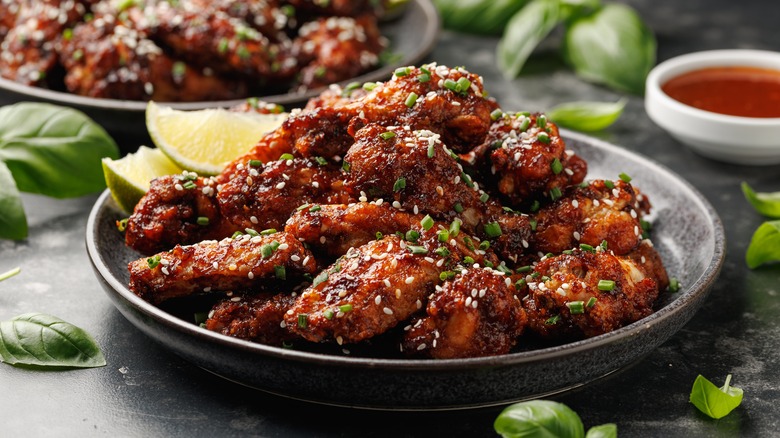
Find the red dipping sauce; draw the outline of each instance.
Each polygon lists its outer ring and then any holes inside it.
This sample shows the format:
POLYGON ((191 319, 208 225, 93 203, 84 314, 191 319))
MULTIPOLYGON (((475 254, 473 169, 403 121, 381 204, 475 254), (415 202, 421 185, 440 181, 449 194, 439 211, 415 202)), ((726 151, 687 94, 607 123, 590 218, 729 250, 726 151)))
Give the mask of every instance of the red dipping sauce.
POLYGON ((663 84, 661 88, 670 97, 689 106, 712 112, 729 115, 759 118, 780 118, 780 70, 741 66, 733 67, 715 67, 691 71, 675 77, 663 84))

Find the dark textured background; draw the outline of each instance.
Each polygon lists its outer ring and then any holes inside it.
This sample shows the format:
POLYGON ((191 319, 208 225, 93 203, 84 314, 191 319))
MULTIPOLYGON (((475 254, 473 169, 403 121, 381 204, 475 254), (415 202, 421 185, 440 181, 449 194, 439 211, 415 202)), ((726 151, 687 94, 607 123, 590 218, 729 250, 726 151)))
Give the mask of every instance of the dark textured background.
MULTIPOLYGON (((156 345, 127 322, 110 303, 92 273, 83 244, 87 213, 97 197, 60 201, 26 195, 31 239, 21 242, 0 241, 0 272, 21 265, 22 274, 0 284, 0 321, 30 311, 50 313, 82 327, 95 336, 109 361, 107 367, 75 371, 37 372, 0 365, 0 436, 121 436, 410 437, 426 436, 495 437, 492 424, 502 407, 450 412, 403 413, 350 410, 289 401, 239 386, 205 372, 156 345)), ((674 337, 633 367, 573 392, 551 397, 577 410, 587 427, 608 422, 617 423, 621 436, 772 436, 780 431, 780 296, 780 265, 749 271, 742 260, 750 237, 762 220, 743 199, 738 183, 746 180, 758 191, 780 191, 780 167, 747 167, 728 165, 699 157, 669 137, 647 118, 641 98, 632 97, 621 120, 598 137, 655 159, 686 178, 708 198, 722 219, 727 232, 727 257, 721 276, 703 309, 674 337), (709 420, 688 403, 690 388, 698 373, 720 384, 728 373, 734 374, 732 384, 745 390, 743 405, 721 421, 709 420)), ((780 3, 760 0, 727 1, 723 0, 656 1, 632 0, 632 4, 657 34, 659 62, 682 53, 709 49, 752 48, 780 51, 780 3)), ((555 104, 575 100, 618 100, 619 94, 581 81, 559 63, 548 49, 554 48, 555 34, 532 60, 532 70, 517 80, 505 81, 495 68, 494 38, 472 37, 445 32, 429 60, 452 66, 461 65, 484 76, 487 87, 506 109, 543 110, 555 104)))

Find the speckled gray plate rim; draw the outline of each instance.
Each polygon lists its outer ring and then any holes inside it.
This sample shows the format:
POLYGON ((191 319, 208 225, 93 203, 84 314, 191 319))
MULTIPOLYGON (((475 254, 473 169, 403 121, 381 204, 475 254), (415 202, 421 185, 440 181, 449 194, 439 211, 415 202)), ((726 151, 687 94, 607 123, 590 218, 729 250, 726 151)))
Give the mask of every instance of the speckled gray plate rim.
MULTIPOLYGON (((355 81, 360 83, 386 80, 397 67, 417 64, 430 52, 437 41, 441 26, 440 19, 433 3, 429 0, 411 0, 404 14, 393 21, 379 25, 384 36, 390 30, 390 37, 399 37, 403 31, 405 40, 413 41, 413 44, 404 44, 400 60, 340 83, 345 84, 355 81)), ((145 112, 147 103, 140 101, 95 98, 77 95, 62 91, 51 90, 22 84, 0 77, 0 91, 11 92, 21 97, 26 97, 34 100, 89 109, 106 109, 141 113, 145 112)), ((322 92, 322 88, 299 93, 293 92, 282 94, 263 96, 256 96, 265 101, 282 105, 297 104, 306 101, 322 92)), ((168 106, 181 110, 194 110, 215 107, 230 107, 243 103, 246 98, 233 100, 194 102, 164 103, 168 106)))
MULTIPOLYGON (((86 232, 86 244, 89 256, 109 295, 158 324, 205 345, 220 346, 250 356, 287 362, 358 371, 382 370, 391 373, 450 373, 532 366, 553 361, 570 360, 579 355, 641 340, 646 330, 655 347, 670 337, 695 314, 721 270, 725 256, 725 235, 721 221, 710 203, 689 183, 660 164, 614 145, 580 134, 562 130, 562 134, 570 147, 589 160, 589 178, 616 177, 628 167, 638 187, 642 188, 642 181, 651 182, 654 188, 677 197, 668 204, 664 197, 652 191, 644 192, 668 219, 690 213, 700 224, 709 224, 711 229, 702 230, 706 239, 705 243, 685 239, 696 232, 676 229, 688 219, 682 218, 668 228, 654 228, 651 237, 656 244, 672 276, 687 275, 678 293, 666 295, 661 307, 650 316, 613 332, 568 344, 492 357, 438 360, 368 358, 330 355, 292 350, 254 343, 212 332, 180 319, 144 301, 132 293, 122 281, 113 274, 106 262, 106 255, 119 249, 102 246, 97 224, 108 216, 115 219, 123 216, 106 190, 98 199, 89 216, 86 232), (704 251, 700 247, 707 247, 706 252, 693 268, 688 267, 688 250, 704 251), (601 163, 620 163, 621 168, 604 168, 601 163), (672 229, 681 235, 665 238, 672 229), (604 161, 593 162, 594 156, 604 161)), ((622 368, 638 358, 628 354, 626 358, 611 358, 607 368, 599 369, 597 375, 584 375, 580 383, 586 383, 622 368)), ((539 394, 558 392, 580 384, 572 383, 565 388, 540 388, 539 394)), ((504 402, 507 396, 500 399, 479 401, 472 406, 482 406, 504 402)), ((222 371, 209 363, 199 365, 220 376, 222 371)), ((225 377, 243 384, 240 376, 225 377)), ((345 401, 335 401, 336 405, 345 405, 345 401)), ((248 384, 263 390, 261 385, 248 384)), ((313 399, 319 403, 328 400, 313 399)), ((518 399, 528 396, 518 394, 518 399)), ((430 408, 437 408, 432 401, 430 408)), ((269 390, 274 393, 285 392, 269 390)))

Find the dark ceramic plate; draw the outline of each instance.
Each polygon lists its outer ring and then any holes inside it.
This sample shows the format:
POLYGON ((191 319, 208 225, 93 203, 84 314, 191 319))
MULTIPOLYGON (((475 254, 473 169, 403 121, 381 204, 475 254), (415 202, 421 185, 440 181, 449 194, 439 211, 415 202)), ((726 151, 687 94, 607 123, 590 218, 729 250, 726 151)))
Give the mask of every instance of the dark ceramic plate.
MULTIPOLYGON (((103 126, 126 151, 135 150, 140 144, 150 144, 144 121, 146 102, 122 100, 92 98, 20 84, 0 77, 0 104, 4 105, 22 101, 38 101, 73 107, 84 112, 103 126)), ((381 33, 390 40, 390 50, 401 56, 397 61, 362 75, 343 82, 343 84, 354 81, 361 82, 383 81, 387 79, 397 67, 418 64, 432 49, 436 42, 440 29, 440 21, 436 10, 430 0, 410 0, 402 14, 380 24, 381 33)), ((290 93, 266 96, 259 96, 262 100, 283 105, 289 108, 302 105, 310 98, 319 94, 322 90, 318 89, 300 93, 290 93)), ((244 102, 244 98, 239 100, 180 103, 165 104, 177 109, 190 110, 214 107, 229 107, 244 102)))
POLYGON ((208 331, 145 302, 128 290, 127 263, 139 256, 124 245, 122 235, 116 230, 115 221, 125 215, 106 192, 99 198, 89 217, 86 238, 87 249, 97 276, 114 304, 128 320, 146 334, 185 359, 222 377, 269 392, 304 400, 345 406, 384 409, 450 409, 492 405, 539 397, 581 386, 625 367, 648 354, 686 324, 702 304, 723 264, 725 239, 721 221, 703 196, 682 179, 656 163, 620 148, 576 133, 563 132, 569 146, 589 162, 589 178, 616 178, 620 172, 626 172, 654 204, 652 238, 671 275, 678 278, 682 286, 679 292, 663 296, 655 313, 640 321, 608 334, 564 345, 494 357, 435 361, 430 360, 375 359, 302 352, 252 343, 208 331))

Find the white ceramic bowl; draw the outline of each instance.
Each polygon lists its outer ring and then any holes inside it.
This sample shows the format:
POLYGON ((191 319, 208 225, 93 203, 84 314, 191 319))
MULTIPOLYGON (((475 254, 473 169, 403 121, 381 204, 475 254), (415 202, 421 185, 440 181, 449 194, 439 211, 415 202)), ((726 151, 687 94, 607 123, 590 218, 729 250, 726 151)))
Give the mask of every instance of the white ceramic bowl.
POLYGON ((715 50, 692 53, 673 58, 659 64, 648 75, 646 85, 645 106, 648 116, 657 124, 666 130, 674 137, 701 155, 717 160, 736 164, 757 165, 768 165, 780 163, 780 118, 756 118, 725 115, 698 109, 675 100, 662 91, 661 86, 669 80, 679 75, 695 70, 712 67, 743 66, 780 70, 780 53, 776 52, 756 50, 715 50))

